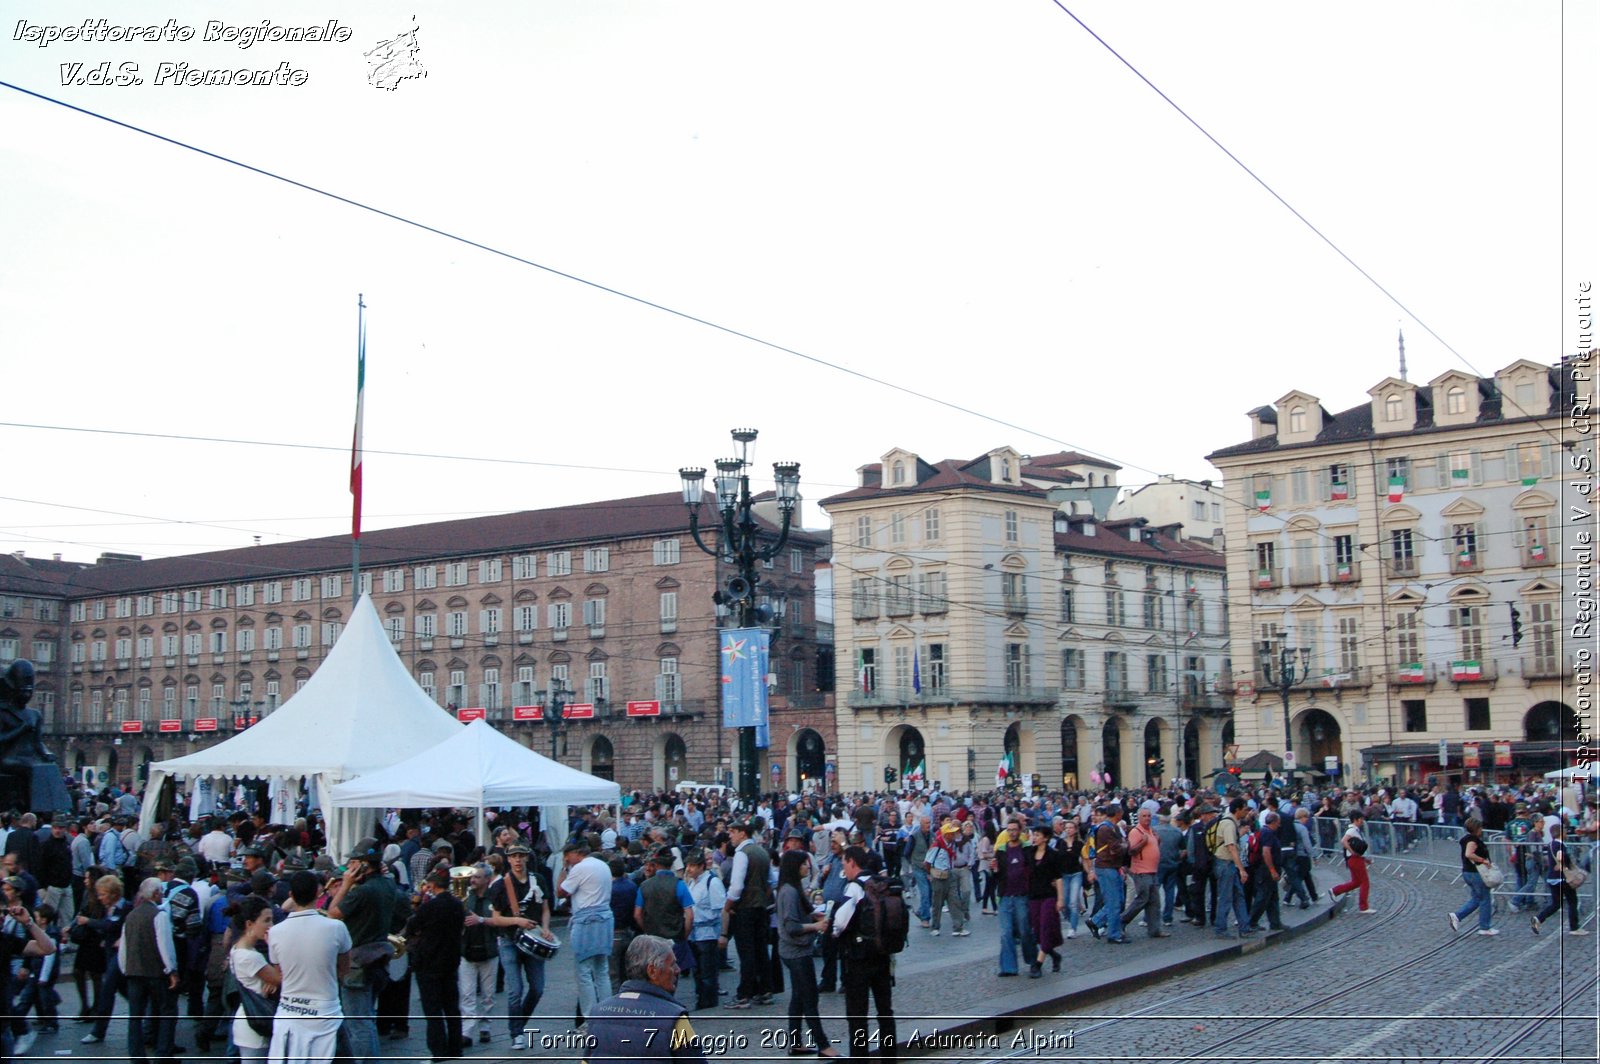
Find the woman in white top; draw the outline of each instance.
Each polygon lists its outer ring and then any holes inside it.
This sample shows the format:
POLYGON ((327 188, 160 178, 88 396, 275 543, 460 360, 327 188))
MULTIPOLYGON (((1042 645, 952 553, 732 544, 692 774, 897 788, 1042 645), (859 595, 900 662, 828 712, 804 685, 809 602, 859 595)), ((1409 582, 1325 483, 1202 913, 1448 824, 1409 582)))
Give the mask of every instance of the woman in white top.
MULTIPOLYGON (((263 996, 275 995, 281 983, 281 974, 278 968, 267 961, 261 950, 273 924, 273 911, 270 903, 261 897, 250 895, 228 909, 232 919, 233 943, 228 962, 240 986, 263 996)), ((232 1027, 232 1038, 242 1060, 265 1060, 268 1054, 269 1038, 254 1031, 247 1020, 243 1004, 236 1011, 232 1027)))

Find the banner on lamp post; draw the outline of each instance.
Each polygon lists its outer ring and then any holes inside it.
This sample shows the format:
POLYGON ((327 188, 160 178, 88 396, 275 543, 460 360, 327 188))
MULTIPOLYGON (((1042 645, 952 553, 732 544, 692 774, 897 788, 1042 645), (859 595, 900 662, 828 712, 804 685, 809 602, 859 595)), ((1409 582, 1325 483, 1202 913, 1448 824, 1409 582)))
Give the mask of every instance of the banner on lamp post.
POLYGON ((720 633, 722 705, 722 725, 727 728, 755 727, 764 728, 768 719, 768 697, 767 678, 769 671, 770 631, 766 629, 725 629, 720 633))

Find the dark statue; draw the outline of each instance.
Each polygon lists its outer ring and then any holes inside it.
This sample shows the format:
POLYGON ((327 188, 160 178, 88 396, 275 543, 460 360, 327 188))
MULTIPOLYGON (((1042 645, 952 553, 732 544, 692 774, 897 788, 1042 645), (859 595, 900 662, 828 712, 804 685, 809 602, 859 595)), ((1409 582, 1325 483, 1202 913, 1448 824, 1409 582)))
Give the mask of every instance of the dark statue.
POLYGON ((42 744, 42 714, 28 706, 35 690, 35 670, 31 661, 20 659, 13 662, 0 677, 0 806, 46 813, 70 807, 56 760, 42 744))

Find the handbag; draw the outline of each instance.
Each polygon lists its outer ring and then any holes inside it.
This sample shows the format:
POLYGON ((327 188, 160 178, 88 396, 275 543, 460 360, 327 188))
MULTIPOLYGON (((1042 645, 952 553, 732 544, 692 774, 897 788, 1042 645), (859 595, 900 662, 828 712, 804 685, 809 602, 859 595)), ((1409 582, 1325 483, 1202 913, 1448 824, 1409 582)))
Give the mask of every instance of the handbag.
POLYGON ((1568 887, 1574 890, 1581 888, 1588 878, 1588 874, 1584 870, 1574 867, 1569 867, 1563 873, 1564 879, 1568 887))
POLYGON ((1492 865, 1478 865, 1478 873, 1483 884, 1488 890, 1493 890, 1501 886, 1505 879, 1505 872, 1492 865))
POLYGON ((695 953, 690 943, 685 940, 674 940, 673 947, 676 962, 680 972, 693 972, 696 966, 695 953))
POLYGON ((237 980, 231 961, 225 968, 223 996, 224 1004, 230 1008, 242 1008, 248 1025, 253 1032, 263 1037, 270 1038, 273 1032, 273 1022, 277 1005, 260 994, 244 986, 237 980))

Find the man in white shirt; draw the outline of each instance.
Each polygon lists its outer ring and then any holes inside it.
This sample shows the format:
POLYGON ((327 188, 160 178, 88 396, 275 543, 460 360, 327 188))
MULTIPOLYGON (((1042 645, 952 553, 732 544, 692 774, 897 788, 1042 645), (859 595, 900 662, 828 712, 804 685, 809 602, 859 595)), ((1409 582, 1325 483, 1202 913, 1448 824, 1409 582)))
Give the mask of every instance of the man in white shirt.
POLYGON ((220 824, 213 822, 211 830, 200 838, 196 847, 202 856, 213 864, 225 864, 230 860, 234 839, 221 829, 220 824))
POLYGON ((614 920, 610 904, 613 874, 605 863, 590 855, 588 845, 575 839, 566 845, 562 854, 567 869, 557 888, 558 893, 570 898, 569 942, 577 967, 579 1021, 589 1014, 596 1002, 610 996, 609 961, 614 941, 614 920))
POLYGON ((273 926, 269 939, 269 959, 281 969, 282 979, 268 1060, 277 1063, 332 1060, 343 1016, 340 1004, 339 983, 348 971, 351 936, 343 921, 328 918, 313 906, 320 884, 309 871, 298 871, 290 877, 290 899, 285 903, 286 918, 273 926))

